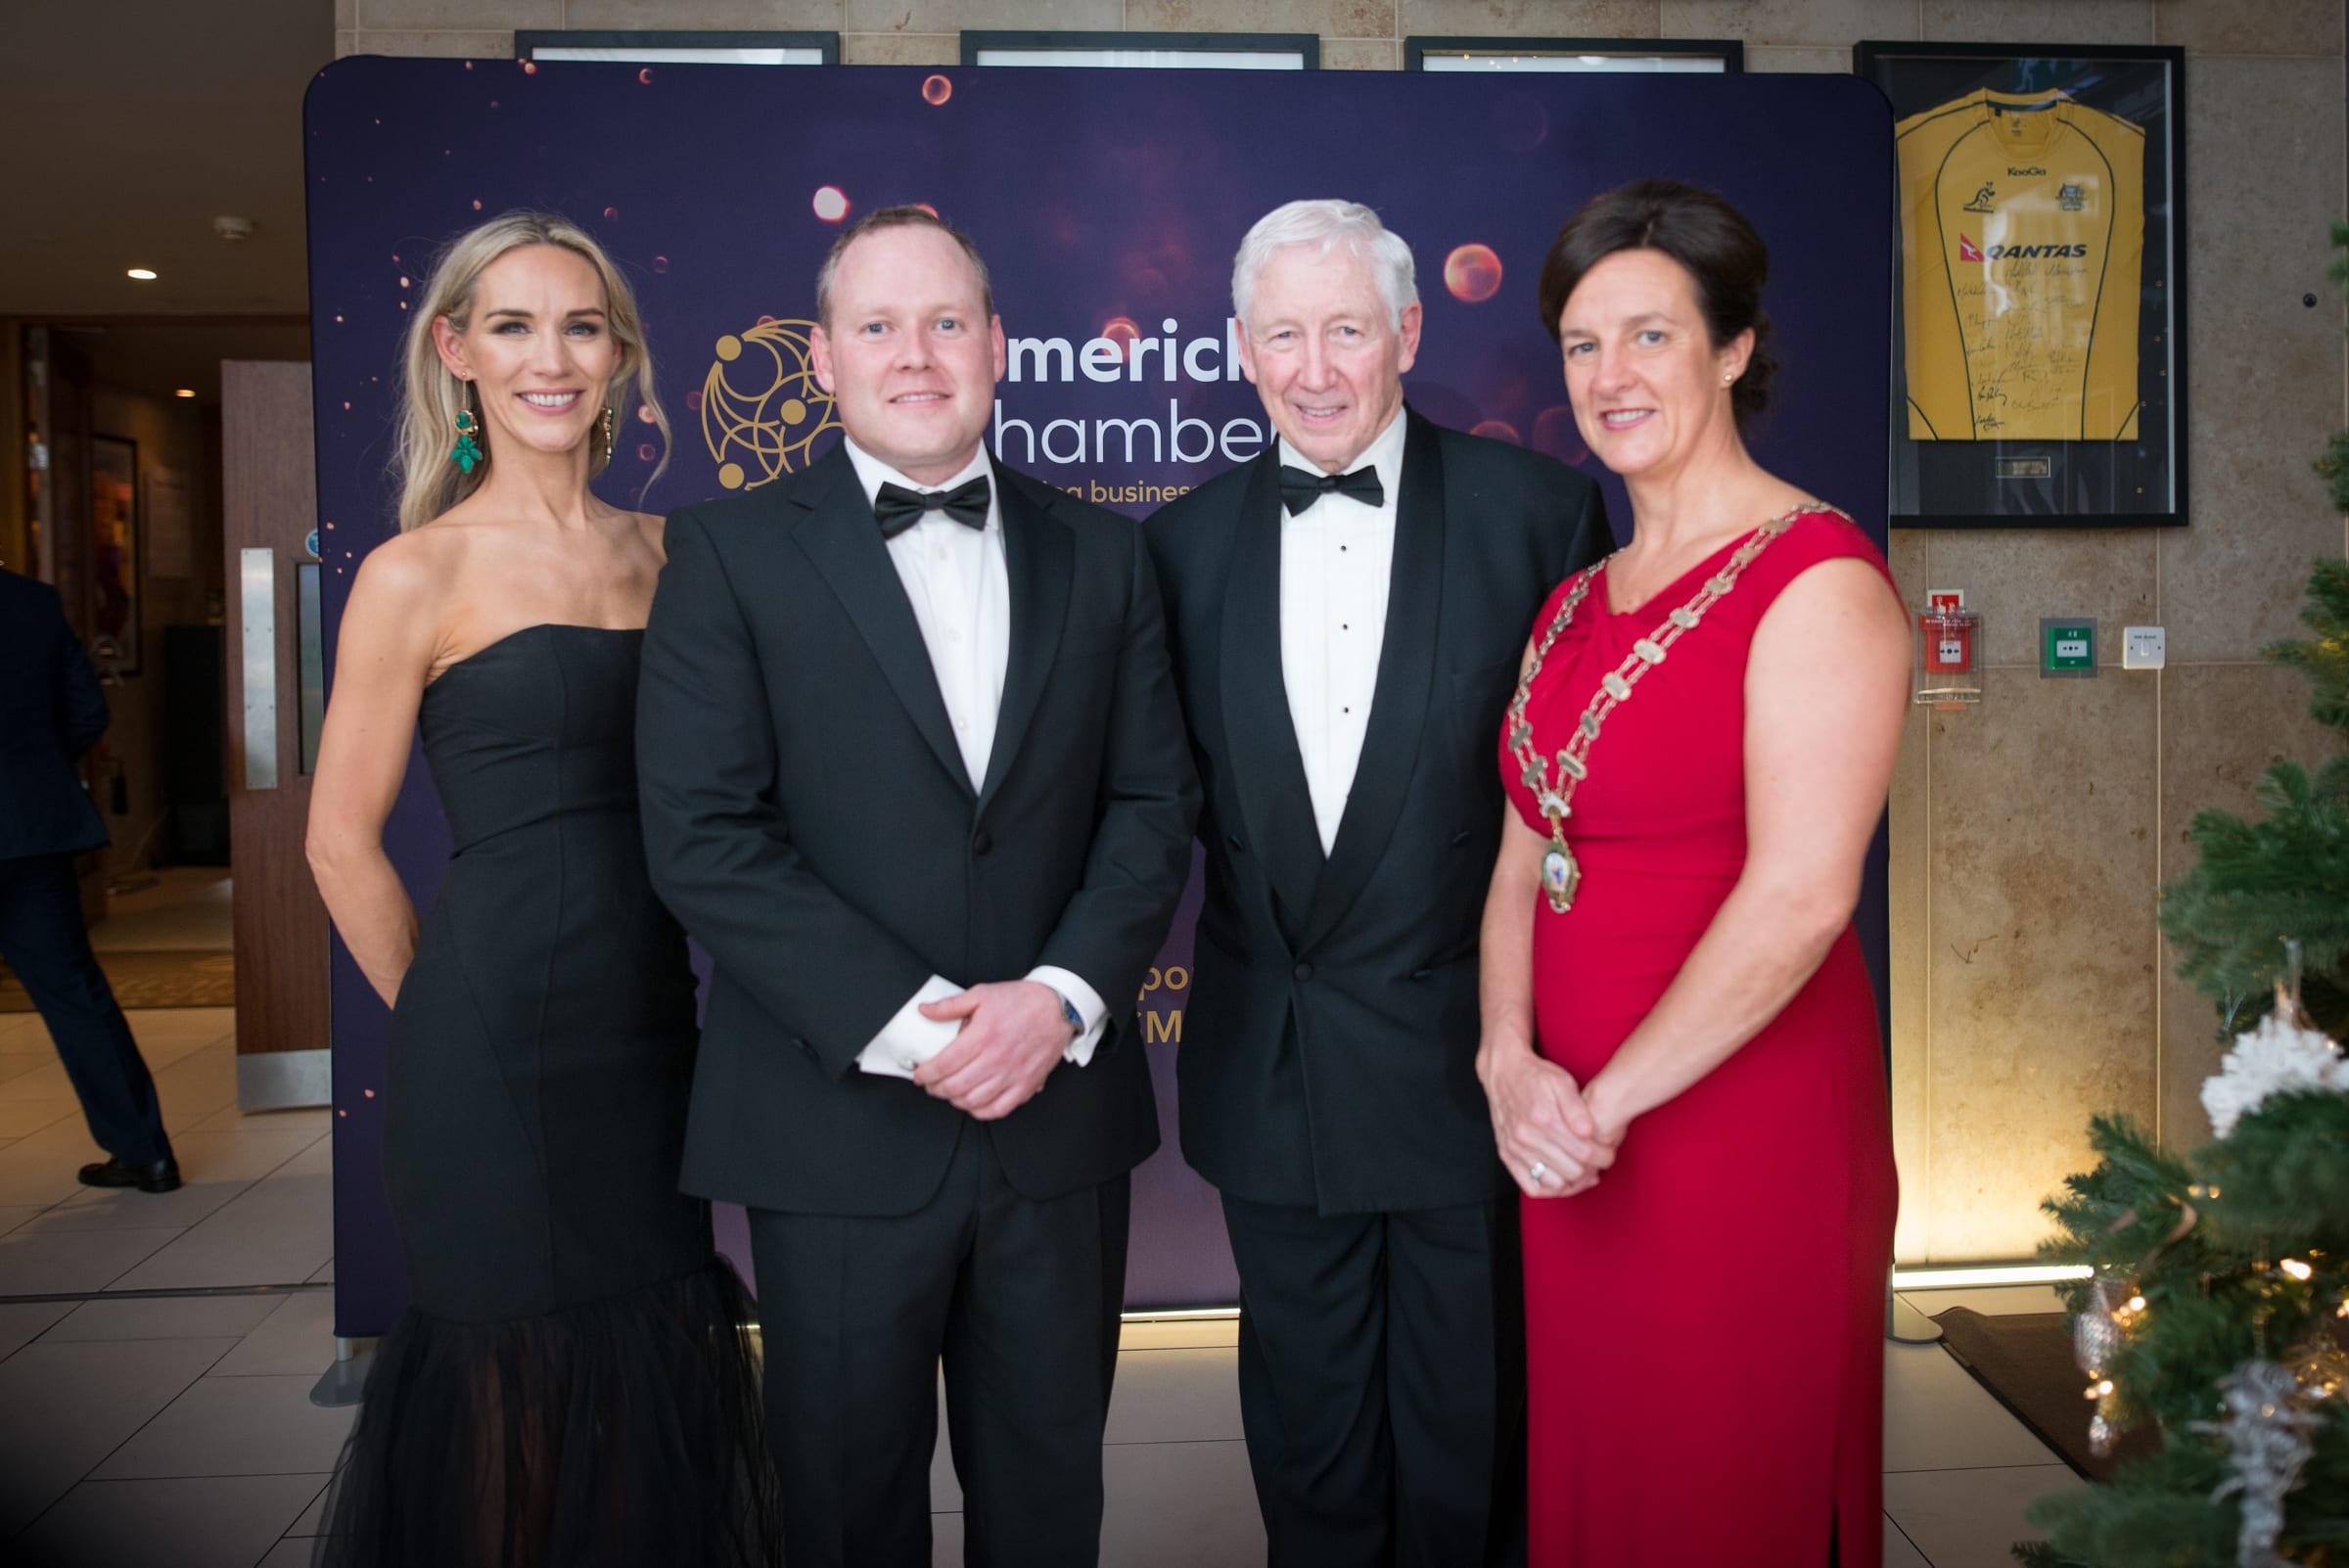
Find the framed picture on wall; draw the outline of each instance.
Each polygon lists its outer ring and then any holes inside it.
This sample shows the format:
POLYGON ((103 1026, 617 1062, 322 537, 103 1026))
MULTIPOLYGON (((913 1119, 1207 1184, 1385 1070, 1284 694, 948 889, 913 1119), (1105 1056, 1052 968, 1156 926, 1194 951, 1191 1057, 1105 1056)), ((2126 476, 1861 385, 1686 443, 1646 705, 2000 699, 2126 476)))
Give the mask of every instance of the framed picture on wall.
POLYGON ((2182 48, 1860 42, 1854 69, 1884 91, 1894 108, 1899 304, 1893 332, 1890 511, 1895 527, 2182 527, 2188 520, 2182 48))
POLYGON ((1411 35, 1405 39, 1405 69, 1429 72, 1684 73, 1743 73, 1743 41, 1739 39, 1606 39, 1548 37, 1411 35))
POLYGON ((93 435, 90 446, 90 492, 91 651, 95 661, 120 674, 137 673, 141 663, 139 584, 140 525, 137 443, 131 439, 93 435))
POLYGON ((524 30, 515 33, 515 57, 530 62, 585 61, 658 65, 672 64, 711 64, 775 66, 834 65, 838 63, 839 35, 837 31, 720 30, 524 30))
POLYGON ((1001 30, 964 29, 960 34, 961 65, 990 67, 1057 67, 1318 70, 1319 35, 1313 33, 1192 33, 1070 30, 1001 30))

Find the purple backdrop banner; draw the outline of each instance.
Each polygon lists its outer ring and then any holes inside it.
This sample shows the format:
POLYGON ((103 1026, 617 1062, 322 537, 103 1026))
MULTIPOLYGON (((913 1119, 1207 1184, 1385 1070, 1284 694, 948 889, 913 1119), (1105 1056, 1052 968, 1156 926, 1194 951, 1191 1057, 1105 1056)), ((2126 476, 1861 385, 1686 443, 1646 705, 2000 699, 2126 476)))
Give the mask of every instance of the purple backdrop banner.
MULTIPOLYGON (((436 248, 468 225, 517 206, 560 209, 600 236, 638 288, 675 440, 668 472, 647 491, 659 435, 648 423, 624 431, 601 494, 655 512, 765 483, 827 451, 839 429, 806 363, 813 274, 843 221, 883 205, 922 202, 970 232, 988 257, 1012 352, 992 438, 1003 461, 1135 516, 1260 449, 1269 432, 1231 352, 1227 271, 1239 237, 1259 214, 1301 195, 1368 202, 1415 248, 1427 321, 1408 395, 1430 417, 1589 464, 1562 392, 1556 351, 1535 317, 1533 282, 1555 228, 1586 197, 1634 177, 1664 174, 1720 188, 1753 216, 1772 246, 1780 400, 1758 443, 1766 463, 1884 533, 1891 209, 1890 113, 1872 86, 1847 76, 1577 76, 558 65, 357 58, 338 62, 312 85, 305 112, 319 497, 329 649, 357 561, 394 529, 390 454, 400 342, 436 248)), ((1227 1304, 1237 1291, 1215 1196, 1179 1160, 1173 1063, 1182 1040, 1197 880, 1138 1006, 1159 1093, 1167 1146, 1135 1175, 1130 1306, 1227 1304)), ((337 942, 333 988, 338 1333, 380 1333, 407 1297, 379 1172, 387 1014, 337 942)), ((422 906, 435 893, 449 841, 420 759, 387 829, 389 851, 422 906)), ((1885 952, 1880 848, 1860 922, 1882 995, 1885 952)), ((1610 480, 1609 508, 1621 529, 1629 509, 1610 480)), ((739 1224, 721 1214, 720 1240, 738 1248, 739 1224)))

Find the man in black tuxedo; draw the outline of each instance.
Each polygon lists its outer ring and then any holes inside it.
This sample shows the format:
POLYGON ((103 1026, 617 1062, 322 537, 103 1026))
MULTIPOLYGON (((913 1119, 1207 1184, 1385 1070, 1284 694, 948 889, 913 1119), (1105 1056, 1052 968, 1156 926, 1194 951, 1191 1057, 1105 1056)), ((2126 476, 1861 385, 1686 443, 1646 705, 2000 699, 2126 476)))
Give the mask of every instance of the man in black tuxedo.
POLYGON ((967 239, 919 207, 878 209, 842 236, 820 274, 811 364, 847 434, 840 449, 759 491, 675 513, 645 644, 637 735, 648 852, 657 891, 714 957, 683 1170, 687 1190, 749 1205, 763 1331, 768 1435, 785 1490, 787 1559, 797 1568, 926 1568, 939 1358, 971 1561, 1043 1567, 1095 1562, 1102 1512, 1101 1445, 1119 1335, 1131 1171, 1157 1144, 1153 1096, 1131 1006, 1182 892, 1197 804, 1151 568, 1135 524, 994 464, 981 444, 1006 353, 982 262, 967 239))
POLYGON ((1473 1564, 1522 1555, 1523 1378, 1513 1188, 1499 1164, 1478 1078, 1478 927, 1503 811, 1497 734, 1531 623, 1548 589, 1608 546, 1601 500, 1587 478, 1532 451, 1440 428, 1405 407, 1400 377, 1413 364, 1421 324, 1409 249, 1365 207, 1301 201, 1267 215, 1241 245, 1232 285, 1241 362, 1280 436, 1274 447, 1158 511, 1145 530, 1165 592, 1175 667, 1204 793, 1207 885, 1178 1077, 1183 1153, 1221 1190, 1241 1282, 1240 1388, 1243 1421, 1274 1568, 1473 1564))
POLYGON ((92 1138, 111 1158, 80 1168, 79 1180, 88 1185, 164 1192, 180 1186, 180 1175, 161 1122, 155 1085, 89 943, 73 864, 76 854, 107 844, 109 837, 72 765, 108 728, 110 715, 97 676, 68 623, 59 593, 46 584, 0 568, 0 953, 25 989, 45 1023, 82 1108, 92 1138))

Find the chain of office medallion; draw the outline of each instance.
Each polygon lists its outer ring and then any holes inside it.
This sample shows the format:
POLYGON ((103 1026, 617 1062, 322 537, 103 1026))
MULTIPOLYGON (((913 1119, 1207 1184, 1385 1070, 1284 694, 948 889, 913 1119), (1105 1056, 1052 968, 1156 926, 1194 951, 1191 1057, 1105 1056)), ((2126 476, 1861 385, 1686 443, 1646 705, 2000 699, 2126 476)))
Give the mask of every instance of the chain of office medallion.
POLYGON ((1744 570, 1802 514, 1823 511, 1850 521, 1849 515, 1819 503, 1808 503, 1761 524, 1717 573, 1709 576, 1696 595, 1671 612, 1648 636, 1635 640, 1632 653, 1602 678, 1567 743, 1555 756, 1560 775, 1556 788, 1550 785, 1548 764, 1534 748, 1532 727, 1526 716, 1531 690, 1548 652, 1593 585, 1599 582, 1608 561, 1595 564, 1572 586, 1542 637, 1507 711, 1512 756, 1523 765, 1522 779, 1558 841, 1563 842, 1563 819, 1571 813, 1571 798, 1588 774, 1587 757, 1613 709, 1628 701, 1644 673, 1662 663, 1682 635, 1694 628, 1713 605, 1731 590, 1744 570))

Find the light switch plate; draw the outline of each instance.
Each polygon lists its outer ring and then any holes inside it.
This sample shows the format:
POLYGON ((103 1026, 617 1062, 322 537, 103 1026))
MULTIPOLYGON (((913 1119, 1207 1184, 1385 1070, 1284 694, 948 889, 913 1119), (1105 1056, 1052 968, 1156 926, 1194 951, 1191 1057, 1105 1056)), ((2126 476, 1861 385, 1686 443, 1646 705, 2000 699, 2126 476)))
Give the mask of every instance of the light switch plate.
POLYGON ((2123 628, 2123 666, 2125 669, 2160 669, 2166 666, 2166 629, 2160 626, 2128 626, 2123 628))

